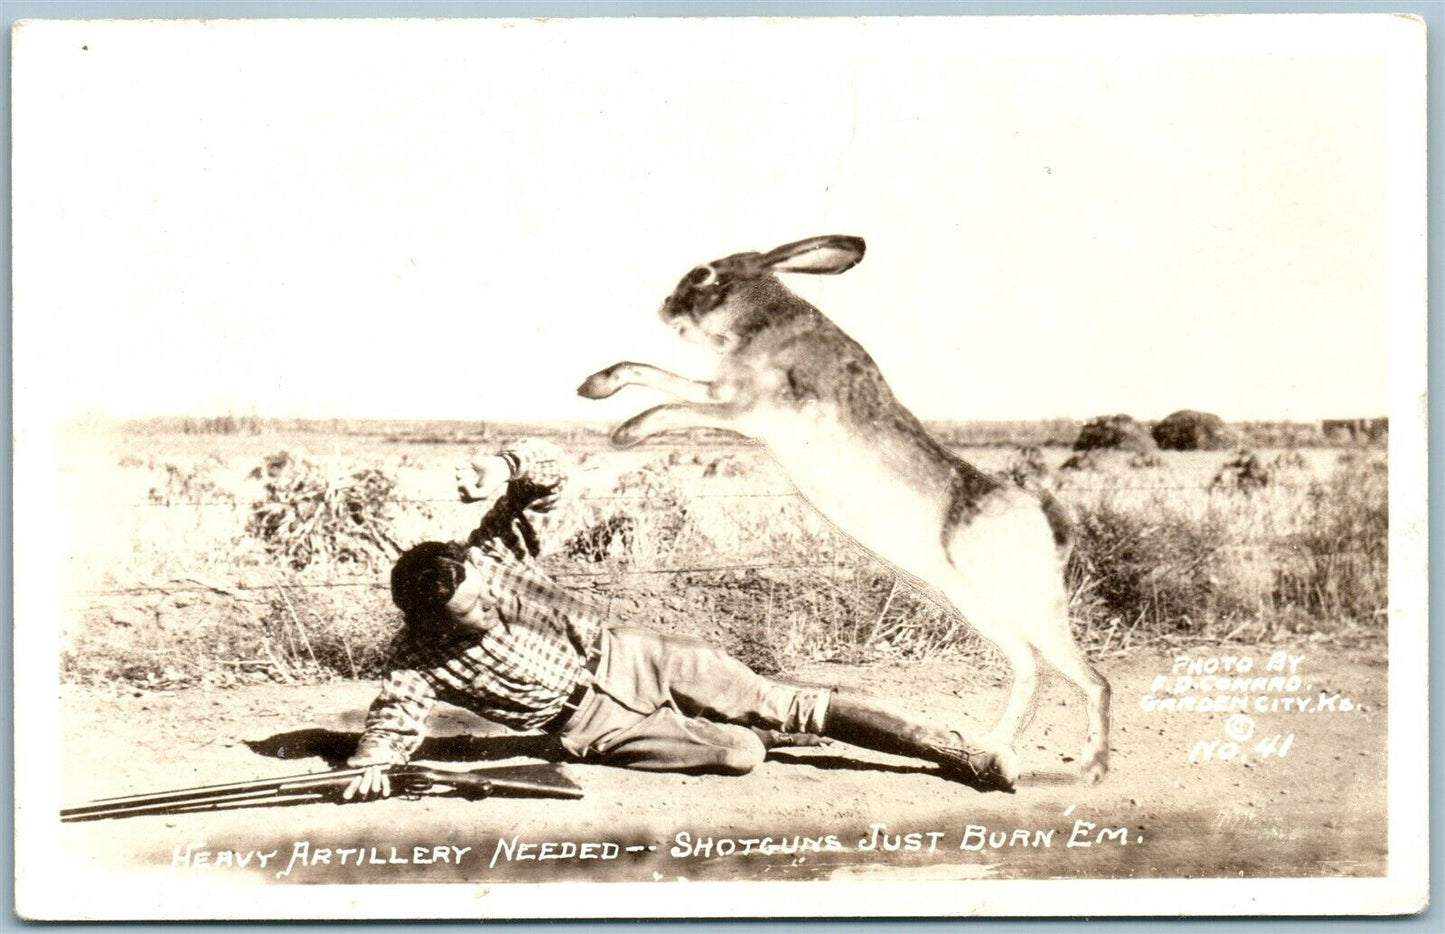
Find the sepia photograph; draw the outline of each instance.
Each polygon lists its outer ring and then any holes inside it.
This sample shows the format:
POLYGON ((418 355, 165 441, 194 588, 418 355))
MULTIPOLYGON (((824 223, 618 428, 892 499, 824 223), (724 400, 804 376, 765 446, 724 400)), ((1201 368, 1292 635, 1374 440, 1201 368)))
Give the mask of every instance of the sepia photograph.
POLYGON ((1425 23, 1407 15, 1244 16, 198 20, 23 20, 12 26, 15 693, 16 911, 43 920, 702 918, 1414 914, 1428 903, 1425 23))

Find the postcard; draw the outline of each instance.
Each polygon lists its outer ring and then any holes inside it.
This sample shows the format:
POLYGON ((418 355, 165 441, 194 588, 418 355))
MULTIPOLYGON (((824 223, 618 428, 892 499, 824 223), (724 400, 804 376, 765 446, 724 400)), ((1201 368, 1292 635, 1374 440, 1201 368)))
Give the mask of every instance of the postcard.
POLYGON ((1407 15, 21 21, 13 30, 16 900, 35 919, 782 918, 1416 913, 1427 901, 1425 28, 1407 15))

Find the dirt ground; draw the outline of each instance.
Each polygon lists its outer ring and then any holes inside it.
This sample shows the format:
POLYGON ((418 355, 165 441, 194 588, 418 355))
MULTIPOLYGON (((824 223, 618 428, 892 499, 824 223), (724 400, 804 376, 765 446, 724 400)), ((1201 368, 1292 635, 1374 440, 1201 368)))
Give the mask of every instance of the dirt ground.
MULTIPOLYGON (((1383 648, 1343 650, 1305 643, 1295 646, 1192 650, 1191 659, 1250 656, 1253 677, 1262 676, 1276 650, 1296 658, 1297 689, 1247 690, 1248 721, 1228 712, 1164 712, 1142 708, 1159 675, 1174 678, 1175 658, 1145 651, 1102 663, 1114 687, 1113 771, 1100 787, 1078 785, 1073 772, 1083 733, 1082 700, 1052 679, 1022 748, 1025 773, 1015 794, 981 793, 939 777, 931 765, 838 745, 776 752, 747 777, 657 775, 569 762, 564 769, 585 791, 583 800, 396 798, 362 804, 274 806, 64 824, 61 839, 68 858, 93 870, 153 868, 191 874, 237 874, 282 883, 880 878, 889 879, 1372 876, 1386 871, 1386 673, 1383 648), (1241 739, 1239 756, 1190 762, 1197 741, 1241 739), (1311 698, 1309 712, 1258 711, 1288 696, 1311 698)), ((376 684, 341 682, 317 686, 269 685, 218 691, 152 692, 61 688, 64 802, 324 770, 349 754, 376 684)), ((792 673, 794 680, 859 690, 953 727, 979 730, 1003 707, 1004 680, 956 662, 861 667, 820 664, 792 673)), ((417 761, 454 769, 560 760, 559 750, 543 736, 511 734, 443 705, 417 761)))

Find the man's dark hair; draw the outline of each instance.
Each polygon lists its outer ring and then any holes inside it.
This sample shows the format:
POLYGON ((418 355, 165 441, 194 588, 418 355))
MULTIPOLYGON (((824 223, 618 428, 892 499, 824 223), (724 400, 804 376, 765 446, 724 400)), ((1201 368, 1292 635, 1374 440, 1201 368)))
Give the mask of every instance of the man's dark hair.
POLYGON ((391 571, 391 592, 393 601, 402 611, 408 628, 422 630, 440 626, 446 622, 445 606, 465 576, 466 548, 460 544, 449 542, 424 542, 409 549, 398 558, 391 571))

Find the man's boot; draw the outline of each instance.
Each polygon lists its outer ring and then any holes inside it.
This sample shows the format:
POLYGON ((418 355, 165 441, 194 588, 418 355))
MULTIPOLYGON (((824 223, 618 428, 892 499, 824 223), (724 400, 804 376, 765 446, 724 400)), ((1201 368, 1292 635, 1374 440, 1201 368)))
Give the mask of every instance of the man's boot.
POLYGON ((871 702, 835 692, 829 700, 824 722, 823 736, 877 751, 927 760, 938 764, 947 776, 982 791, 999 790, 1012 792, 1017 775, 1016 755, 1010 750, 991 750, 967 741, 961 734, 916 723, 871 702))

